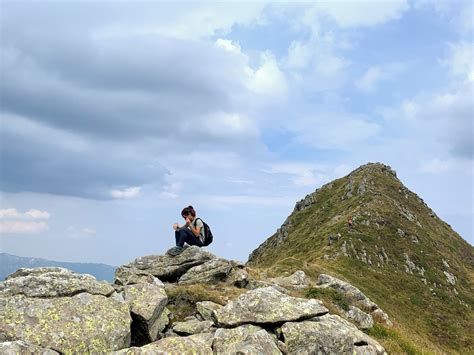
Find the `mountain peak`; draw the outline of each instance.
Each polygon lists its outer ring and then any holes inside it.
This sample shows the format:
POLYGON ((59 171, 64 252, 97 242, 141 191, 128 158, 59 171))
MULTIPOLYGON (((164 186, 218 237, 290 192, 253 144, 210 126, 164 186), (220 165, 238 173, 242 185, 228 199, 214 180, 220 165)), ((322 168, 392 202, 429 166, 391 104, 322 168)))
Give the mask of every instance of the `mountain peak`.
POLYGON ((380 163, 369 163, 359 167, 347 175, 324 185, 297 202, 293 211, 278 230, 249 255, 248 265, 278 272, 282 270, 293 271, 299 267, 309 274, 328 271, 364 290, 386 309, 390 309, 393 313, 420 314, 416 319, 409 316, 404 319, 408 332, 415 331, 414 325, 427 331, 426 337, 441 337, 443 349, 463 348, 469 341, 463 330, 472 322, 472 317, 467 314, 474 303, 472 292, 474 269, 474 249, 433 212, 421 198, 404 186, 390 166, 380 163), (459 321, 449 317, 455 314, 459 314, 459 321), (389 298, 385 295, 398 295, 389 298))

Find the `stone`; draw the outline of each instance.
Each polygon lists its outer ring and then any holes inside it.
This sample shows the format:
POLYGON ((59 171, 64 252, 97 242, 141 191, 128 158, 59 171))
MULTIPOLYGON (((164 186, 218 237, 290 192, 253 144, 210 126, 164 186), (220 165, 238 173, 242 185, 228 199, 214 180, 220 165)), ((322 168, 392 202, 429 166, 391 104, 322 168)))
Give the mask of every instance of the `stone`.
POLYGON ((266 287, 248 291, 231 301, 225 306, 214 312, 219 325, 226 326, 236 326, 247 323, 258 324, 280 324, 285 322, 301 320, 328 313, 328 310, 323 306, 321 301, 313 299, 305 299, 292 297, 280 292, 272 287, 266 287))
POLYGON ((372 311, 371 315, 373 319, 379 323, 381 323, 387 325, 387 326, 392 327, 393 325, 392 321, 391 321, 386 313, 381 309, 377 309, 373 311, 372 311))
POLYGON ((222 306, 218 304, 211 301, 204 301, 200 302, 196 302, 196 309, 199 315, 205 320, 214 322, 215 320, 214 311, 216 311, 223 307, 222 306))
POLYGON ((337 291, 343 293, 347 297, 356 301, 359 300, 363 300, 367 298, 359 289, 350 284, 346 282, 326 274, 320 274, 318 279, 318 283, 319 287, 326 288, 332 288, 337 291))
POLYGON ((210 260, 216 258, 214 255, 196 246, 192 246, 188 247, 185 247, 182 253, 174 257, 167 255, 153 255, 141 257, 128 264, 119 267, 116 271, 116 279, 129 272, 137 272, 138 269, 141 273, 144 271, 158 278, 162 281, 169 282, 173 282, 177 280, 190 269, 195 266, 201 265, 210 260))
POLYGON ((271 279, 271 281, 281 286, 286 287, 290 287, 298 289, 303 289, 309 287, 310 283, 309 279, 303 271, 299 270, 294 273, 290 276, 286 277, 280 277, 271 279))
POLYGON ((215 284, 226 279, 228 275, 232 268, 231 264, 227 260, 215 258, 200 265, 193 267, 187 271, 184 275, 179 278, 178 284, 182 285, 200 283, 211 284, 215 284))
POLYGON ((282 327, 284 341, 288 349, 288 354, 351 354, 358 353, 381 354, 386 354, 384 348, 377 342, 348 322, 336 315, 325 315, 309 321, 295 322, 287 322, 282 327), (363 346, 363 350, 358 348, 363 346))
POLYGON ((374 323, 373 319, 371 315, 364 312, 357 307, 353 306, 349 306, 349 310, 345 312, 345 314, 349 320, 353 322, 359 329, 369 329, 373 327, 374 323))
POLYGON ((142 345, 152 341, 154 334, 150 333, 154 324, 159 318, 167 303, 168 299, 164 287, 154 284, 144 283, 142 284, 134 284, 124 286, 124 298, 129 307, 133 319, 132 328, 133 339, 132 340, 132 344, 137 345, 142 345))
POLYGON ((40 347, 30 343, 20 340, 16 340, 18 341, 6 342, 0 343, 0 354, 8 355, 27 354, 50 355, 60 354, 52 349, 43 348, 45 347, 40 347))
POLYGON ((249 324, 247 324, 234 328, 227 329, 225 328, 218 328, 214 335, 213 348, 215 352, 219 354, 230 353, 236 353, 238 348, 242 346, 245 341, 252 335, 262 330, 261 327, 249 324))
POLYGON ((169 354, 193 354, 212 355, 213 352, 211 347, 195 338, 187 337, 178 337, 175 336, 171 337, 167 337, 141 347, 133 347, 114 352, 111 354, 122 355, 138 355, 169 354))
POLYGON ((171 312, 166 308, 164 308, 164 309, 161 313, 160 317, 150 326, 149 331, 149 335, 151 339, 151 341, 155 341, 162 337, 164 332, 166 328, 169 324, 170 322, 170 316, 171 312))
POLYGON ((104 281, 97 281, 93 276, 86 274, 77 274, 67 269, 58 267, 50 268, 45 267, 43 268, 29 269, 23 268, 10 275, 5 281, 0 283, 0 296, 6 297, 18 295, 23 295, 29 297, 42 297, 40 298, 71 296, 84 292, 92 294, 107 296, 112 294, 116 291, 111 285, 104 281))
POLYGON ((6 297, 0 297, 0 333, 5 333, 8 339, 20 339, 40 347, 50 348, 62 353, 85 352, 106 352, 120 349, 130 346, 131 335, 130 331, 131 319, 127 304, 102 295, 94 295, 84 292, 71 297, 42 298, 36 297, 27 297, 22 294, 6 297))
POLYGON ((456 283, 456 276, 455 276, 451 273, 447 271, 443 271, 443 272, 445 275, 447 279, 447 282, 452 285, 455 285, 456 283))
POLYGON ((228 276, 227 275, 226 283, 233 286, 240 288, 245 288, 247 285, 249 281, 249 276, 246 270, 242 268, 236 268, 234 267, 230 272, 228 276))
POLYGON ((126 285, 144 283, 148 283, 155 284, 159 286, 163 286, 163 283, 159 279, 155 277, 151 274, 146 271, 135 268, 125 268, 121 267, 116 270, 115 277, 115 284, 120 285, 126 285))
POLYGON ((178 322, 174 323, 172 330, 176 333, 180 335, 191 335, 199 333, 204 333, 209 331, 214 324, 212 321, 200 321, 196 319, 192 319, 194 320, 190 320, 183 322, 178 322))

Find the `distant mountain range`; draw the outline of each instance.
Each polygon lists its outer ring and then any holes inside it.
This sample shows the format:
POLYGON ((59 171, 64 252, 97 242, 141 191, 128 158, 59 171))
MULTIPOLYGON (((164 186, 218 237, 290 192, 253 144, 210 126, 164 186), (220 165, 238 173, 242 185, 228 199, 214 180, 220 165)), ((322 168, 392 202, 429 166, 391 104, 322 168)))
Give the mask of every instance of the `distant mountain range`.
POLYGON ((78 273, 91 274, 99 280, 105 280, 112 283, 114 280, 115 266, 97 263, 77 263, 53 261, 45 259, 39 258, 22 257, 0 252, 0 281, 3 281, 8 275, 21 268, 29 268, 50 266, 66 268, 78 273))

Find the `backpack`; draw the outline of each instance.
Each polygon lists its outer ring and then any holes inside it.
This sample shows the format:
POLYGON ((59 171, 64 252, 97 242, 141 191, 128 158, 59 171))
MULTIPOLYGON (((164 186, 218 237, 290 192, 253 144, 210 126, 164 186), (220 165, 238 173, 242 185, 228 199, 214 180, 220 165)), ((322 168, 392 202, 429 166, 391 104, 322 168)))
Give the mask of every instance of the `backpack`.
POLYGON ((207 246, 213 242, 213 235, 210 229, 209 225, 200 218, 196 218, 199 219, 203 223, 204 231, 204 237, 203 246, 207 246))

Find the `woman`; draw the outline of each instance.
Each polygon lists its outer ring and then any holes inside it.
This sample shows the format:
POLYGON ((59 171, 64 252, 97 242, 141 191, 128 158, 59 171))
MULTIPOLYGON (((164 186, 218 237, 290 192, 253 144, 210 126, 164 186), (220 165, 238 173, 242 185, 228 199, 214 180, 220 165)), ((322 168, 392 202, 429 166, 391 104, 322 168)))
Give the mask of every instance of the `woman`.
POLYGON ((173 256, 179 255, 183 250, 184 243, 187 243, 189 245, 195 245, 201 247, 203 246, 204 238, 204 231, 202 219, 196 218, 196 212, 192 206, 188 206, 183 209, 181 213, 182 216, 185 220, 185 224, 181 226, 177 223, 173 224, 173 228, 175 231, 175 236, 176 246, 168 250, 167 254, 173 256))

